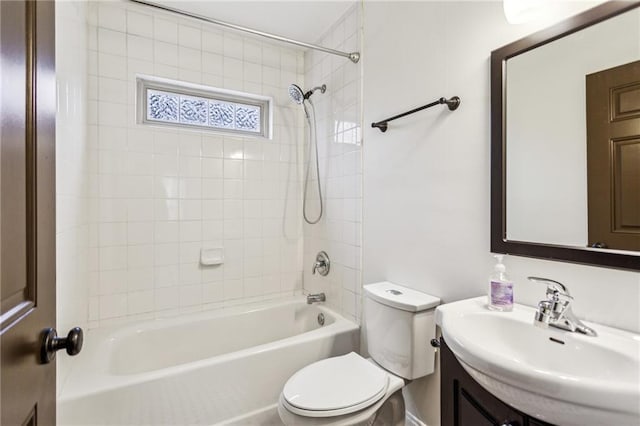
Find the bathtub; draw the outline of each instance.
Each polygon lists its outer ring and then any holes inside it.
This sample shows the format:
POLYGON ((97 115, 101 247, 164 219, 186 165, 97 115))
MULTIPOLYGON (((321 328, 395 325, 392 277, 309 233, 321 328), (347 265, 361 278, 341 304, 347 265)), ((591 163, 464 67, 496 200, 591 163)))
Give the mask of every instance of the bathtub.
POLYGON ((276 409, 279 394, 285 382, 296 371, 311 362, 359 349, 359 326, 323 306, 306 304, 302 298, 248 307, 236 307, 223 310, 139 323, 113 328, 90 330, 85 334, 85 347, 75 360, 71 371, 62 385, 58 401, 58 425, 156 425, 275 424, 279 422, 276 409), (324 326, 318 323, 320 313, 324 318, 324 326))

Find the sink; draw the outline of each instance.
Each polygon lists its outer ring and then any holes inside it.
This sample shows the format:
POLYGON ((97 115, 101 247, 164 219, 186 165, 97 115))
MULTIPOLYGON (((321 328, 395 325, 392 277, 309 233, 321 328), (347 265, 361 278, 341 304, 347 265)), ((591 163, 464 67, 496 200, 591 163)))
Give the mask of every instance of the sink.
POLYGON ((516 304, 512 312, 498 312, 487 310, 485 296, 438 306, 436 313, 436 322, 441 328, 445 341, 467 372, 479 383, 497 397, 517 409, 541 420, 559 425, 640 425, 640 335, 592 323, 586 323, 597 331, 598 337, 593 337, 553 328, 541 328, 533 325, 535 308, 516 304))

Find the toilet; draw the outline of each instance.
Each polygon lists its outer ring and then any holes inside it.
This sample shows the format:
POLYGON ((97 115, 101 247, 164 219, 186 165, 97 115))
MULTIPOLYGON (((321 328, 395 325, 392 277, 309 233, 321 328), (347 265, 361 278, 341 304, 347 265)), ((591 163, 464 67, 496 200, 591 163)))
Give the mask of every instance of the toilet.
POLYGON ((364 328, 370 360, 352 352, 345 355, 324 359, 304 367, 291 376, 284 386, 279 399, 278 412, 284 425, 404 425, 405 411, 402 388, 410 381, 433 373, 435 364, 435 350, 429 343, 435 336, 435 307, 440 304, 440 299, 390 282, 380 282, 364 286, 364 328))

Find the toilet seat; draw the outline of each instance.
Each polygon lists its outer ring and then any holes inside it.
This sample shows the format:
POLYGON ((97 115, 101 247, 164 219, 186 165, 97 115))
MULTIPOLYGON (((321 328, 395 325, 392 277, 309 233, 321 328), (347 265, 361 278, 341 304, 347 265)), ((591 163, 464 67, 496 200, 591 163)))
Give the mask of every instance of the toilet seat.
POLYGON ((281 401, 285 408, 293 413, 307 417, 330 417, 348 414, 361 410, 379 401, 387 392, 389 385, 389 376, 387 372, 353 352, 346 355, 325 359, 309 365, 300 370, 287 381, 282 392, 281 401))

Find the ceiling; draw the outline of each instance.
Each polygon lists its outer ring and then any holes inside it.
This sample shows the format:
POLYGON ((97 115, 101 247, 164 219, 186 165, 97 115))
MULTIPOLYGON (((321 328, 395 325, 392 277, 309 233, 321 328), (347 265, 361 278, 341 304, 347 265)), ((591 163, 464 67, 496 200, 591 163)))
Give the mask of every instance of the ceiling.
POLYGON ((224 1, 158 0, 153 0, 148 2, 169 7, 190 13, 204 16, 218 20, 310 43, 316 42, 355 2, 351 1, 327 1, 309 0, 287 1, 246 1, 242 0, 224 1))

